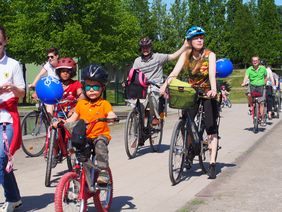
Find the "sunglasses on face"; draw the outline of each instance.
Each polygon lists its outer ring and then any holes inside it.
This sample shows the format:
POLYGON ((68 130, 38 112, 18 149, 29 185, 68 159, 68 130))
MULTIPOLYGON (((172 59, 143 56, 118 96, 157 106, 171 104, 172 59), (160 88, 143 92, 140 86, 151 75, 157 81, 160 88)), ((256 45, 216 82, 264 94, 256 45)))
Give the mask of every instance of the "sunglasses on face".
POLYGON ((86 91, 90 91, 91 89, 91 88, 95 91, 99 91, 101 88, 101 86, 99 85, 85 85, 85 89, 86 91))
POLYGON ((48 54, 47 59, 54 59, 54 56, 53 55, 49 55, 48 54))
POLYGON ((62 69, 61 68, 60 73, 66 73, 70 74, 72 71, 73 70, 67 69, 62 69))

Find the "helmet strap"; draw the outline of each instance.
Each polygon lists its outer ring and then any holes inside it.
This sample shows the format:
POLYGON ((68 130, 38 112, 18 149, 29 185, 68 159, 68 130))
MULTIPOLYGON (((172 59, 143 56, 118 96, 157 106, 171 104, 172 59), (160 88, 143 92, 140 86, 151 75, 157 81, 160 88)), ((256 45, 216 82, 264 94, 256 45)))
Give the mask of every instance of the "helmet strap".
POLYGON ((147 56, 143 55, 143 52, 141 56, 141 57, 143 61, 147 62, 152 56, 153 52, 151 50, 150 54, 146 55, 147 56))

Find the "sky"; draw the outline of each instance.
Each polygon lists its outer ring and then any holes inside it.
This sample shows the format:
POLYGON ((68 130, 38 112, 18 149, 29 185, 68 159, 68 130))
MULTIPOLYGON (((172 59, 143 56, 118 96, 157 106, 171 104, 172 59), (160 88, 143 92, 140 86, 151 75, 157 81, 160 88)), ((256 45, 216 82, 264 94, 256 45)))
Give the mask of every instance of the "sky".
MULTIPOLYGON (((175 0, 164 0, 162 1, 168 5, 174 3, 175 0)), ((275 4, 278 5, 282 5, 282 0, 275 0, 275 4)), ((248 2, 248 0, 244 0, 244 2, 248 2)))

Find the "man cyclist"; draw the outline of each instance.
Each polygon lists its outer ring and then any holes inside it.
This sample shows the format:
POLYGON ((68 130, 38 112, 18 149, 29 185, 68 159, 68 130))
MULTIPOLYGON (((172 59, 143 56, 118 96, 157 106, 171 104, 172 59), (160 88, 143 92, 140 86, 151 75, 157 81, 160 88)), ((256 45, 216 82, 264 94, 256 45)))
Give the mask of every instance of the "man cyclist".
MULTIPOLYGON (((148 37, 143 37, 139 42, 140 52, 141 50, 141 56, 137 57, 134 62, 133 67, 134 69, 138 69, 142 71, 145 75, 149 81, 152 81, 160 86, 163 82, 163 66, 166 62, 170 61, 175 60, 188 48, 188 44, 186 40, 185 41, 180 49, 179 49, 175 52, 171 54, 154 53, 153 51, 152 40, 148 37)), ((159 122, 161 112, 163 112, 164 98, 159 96, 159 89, 154 86, 152 91, 155 95, 159 97, 159 101, 158 105, 154 105, 154 108, 156 108, 156 111, 159 111, 159 114, 155 114, 154 113, 155 117, 152 122, 153 125, 157 125, 159 122)))
MULTIPOLYGON (((253 56, 252 59, 252 66, 249 67, 246 71, 242 86, 246 86, 249 79, 250 89, 251 92, 255 90, 261 93, 263 95, 257 99, 260 104, 260 113, 262 118, 261 122, 261 126, 266 126, 265 114, 264 110, 265 94, 265 87, 267 75, 267 71, 265 67, 261 65, 260 64, 260 58, 257 56, 253 56)), ((251 100, 250 103, 251 108, 253 108, 253 104, 251 100)))

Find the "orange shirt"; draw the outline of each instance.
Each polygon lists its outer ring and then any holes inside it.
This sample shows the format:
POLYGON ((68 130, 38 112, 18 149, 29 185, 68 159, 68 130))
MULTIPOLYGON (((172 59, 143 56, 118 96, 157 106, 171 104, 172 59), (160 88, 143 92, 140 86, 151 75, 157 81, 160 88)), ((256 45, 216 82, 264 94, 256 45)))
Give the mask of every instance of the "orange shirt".
MULTIPOLYGON (((104 99, 100 98, 100 99, 93 103, 85 99, 79 100, 75 108, 75 112, 79 115, 79 118, 84 120, 87 122, 92 122, 98 119, 99 118, 105 118, 107 117, 109 112, 112 111, 112 107, 110 103, 104 99)), ((110 134, 110 130, 107 123, 105 122, 97 122, 93 128, 87 136, 89 138, 95 138, 99 136, 100 135, 102 135, 106 137, 107 137, 109 141, 111 138, 110 134)))

